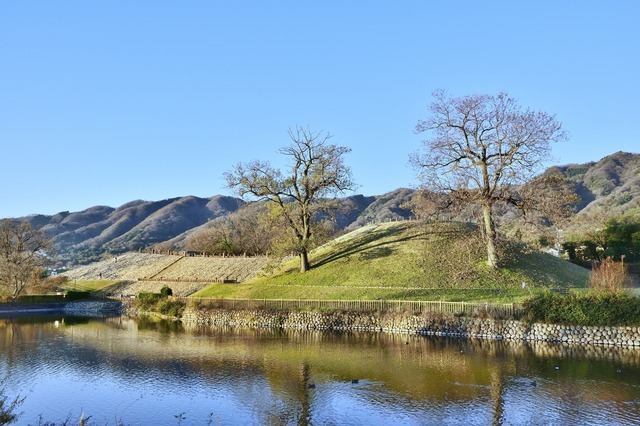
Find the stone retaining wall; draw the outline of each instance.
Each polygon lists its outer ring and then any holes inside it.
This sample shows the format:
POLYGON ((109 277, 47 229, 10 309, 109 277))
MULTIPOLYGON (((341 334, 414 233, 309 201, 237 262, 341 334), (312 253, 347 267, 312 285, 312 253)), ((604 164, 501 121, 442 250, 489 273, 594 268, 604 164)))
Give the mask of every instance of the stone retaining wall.
POLYGON ((123 311, 123 305, 121 302, 108 300, 89 300, 85 301, 78 301, 67 303, 63 306, 63 313, 71 315, 100 315, 121 314, 123 311))
POLYGON ((593 327, 552 325, 536 323, 530 324, 512 320, 501 320, 459 317, 437 313, 429 313, 421 315, 369 312, 270 311, 264 310, 234 310, 212 309, 188 307, 183 314, 182 322, 209 325, 289 328, 296 329, 381 331, 427 335, 472 337, 488 339, 538 341, 588 345, 602 345, 640 348, 640 327, 593 327))
POLYGON ((119 315, 125 312, 125 303, 119 301, 109 300, 83 300, 80 301, 56 303, 24 304, 19 303, 13 304, 4 304, 0 305, 0 316, 8 316, 30 314, 38 314, 61 313, 71 315, 84 315, 88 316, 97 315, 119 315))

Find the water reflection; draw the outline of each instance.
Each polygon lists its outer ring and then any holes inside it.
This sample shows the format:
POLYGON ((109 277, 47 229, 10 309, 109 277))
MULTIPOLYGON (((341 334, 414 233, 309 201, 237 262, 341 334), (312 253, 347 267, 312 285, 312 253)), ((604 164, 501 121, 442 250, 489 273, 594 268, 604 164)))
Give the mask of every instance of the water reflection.
POLYGON ((115 424, 120 418, 128 424, 217 424, 541 424, 583 423, 600 424, 634 423, 640 419, 640 350, 597 347, 588 349, 536 343, 481 341, 376 333, 339 333, 314 331, 202 327, 152 319, 135 320, 127 317, 93 320, 64 317, 0 320, 0 347, 3 371, 7 373, 10 394, 26 395, 24 421, 36 424, 39 413, 56 422, 66 419, 70 413, 79 417, 81 410, 92 415, 97 424, 115 424))

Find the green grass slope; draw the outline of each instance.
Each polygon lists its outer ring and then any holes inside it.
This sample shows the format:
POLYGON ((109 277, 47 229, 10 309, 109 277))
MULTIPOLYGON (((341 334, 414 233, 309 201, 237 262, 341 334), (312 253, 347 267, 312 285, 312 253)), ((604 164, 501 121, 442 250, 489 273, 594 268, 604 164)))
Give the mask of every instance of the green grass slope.
POLYGON ((587 285, 588 270, 547 254, 528 250, 522 245, 510 242, 504 244, 504 267, 498 270, 487 267, 485 261, 485 249, 477 230, 470 225, 455 223, 392 222, 363 227, 314 250, 310 256, 312 270, 304 274, 298 273, 296 260, 286 263, 269 276, 259 277, 242 284, 229 285, 215 284, 195 294, 200 297, 334 299, 482 300, 509 301, 528 296, 531 290, 546 287, 583 287, 587 285), (521 282, 527 283, 528 288, 522 291, 521 282))

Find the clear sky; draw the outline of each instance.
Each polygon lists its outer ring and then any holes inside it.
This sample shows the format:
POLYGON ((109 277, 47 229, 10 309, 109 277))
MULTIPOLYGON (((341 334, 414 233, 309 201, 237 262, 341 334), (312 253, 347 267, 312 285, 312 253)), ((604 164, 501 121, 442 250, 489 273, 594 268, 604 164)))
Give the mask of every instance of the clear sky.
POLYGON ((556 114, 570 134, 570 140, 553 147, 557 164, 592 162, 617 151, 640 152, 640 1, 330 1, 85 1, 0 1, 0 218, 81 210, 96 205, 118 206, 133 199, 158 200, 179 196, 229 194, 221 174, 237 162, 259 159, 281 164, 277 149, 288 144, 287 128, 301 125, 333 134, 332 142, 353 148, 346 160, 360 186, 358 193, 374 195, 417 184, 407 156, 419 147, 421 136, 412 133, 417 120, 425 118, 433 90, 442 89, 455 96, 506 91, 524 106, 556 114))

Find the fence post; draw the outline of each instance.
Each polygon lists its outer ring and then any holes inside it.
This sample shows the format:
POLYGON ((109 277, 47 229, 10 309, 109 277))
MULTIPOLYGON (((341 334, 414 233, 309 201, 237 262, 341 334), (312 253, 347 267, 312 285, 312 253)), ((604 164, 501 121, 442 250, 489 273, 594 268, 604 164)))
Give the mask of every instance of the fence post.
MULTIPOLYGON (((488 308, 488 302, 478 303, 462 301, 458 302, 413 300, 388 300, 384 299, 366 300, 326 300, 308 299, 303 303, 302 299, 271 299, 263 298, 261 306, 265 308, 270 307, 284 309, 300 308, 304 307, 313 308, 345 309, 350 310, 380 310, 398 308, 409 309, 413 311, 423 312, 436 311, 454 313, 458 312, 467 313, 478 307, 488 308)), ((260 299, 212 298, 185 298, 176 296, 172 299, 183 301, 188 305, 192 305, 198 302, 204 306, 212 306, 216 304, 223 308, 235 308, 254 309, 260 305, 260 299)), ((505 314, 514 315, 522 311, 521 304, 512 302, 493 305, 505 314)))

